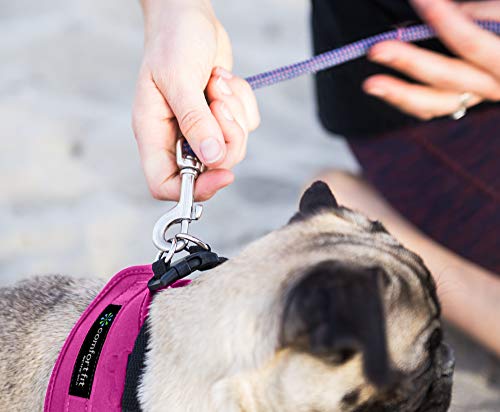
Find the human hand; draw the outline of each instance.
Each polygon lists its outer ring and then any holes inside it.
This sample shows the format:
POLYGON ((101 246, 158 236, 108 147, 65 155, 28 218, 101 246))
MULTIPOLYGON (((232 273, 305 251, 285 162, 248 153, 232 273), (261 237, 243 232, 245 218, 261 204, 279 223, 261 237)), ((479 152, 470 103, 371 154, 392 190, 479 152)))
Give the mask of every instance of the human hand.
POLYGON ((500 21, 500 0, 456 4, 448 0, 411 0, 412 4, 424 21, 434 28, 440 39, 458 57, 448 57, 432 51, 426 50, 415 45, 396 41, 386 41, 373 46, 369 53, 369 59, 397 70, 416 80, 420 83, 410 83, 388 75, 374 75, 365 80, 362 88, 368 93, 378 97, 407 113, 423 120, 427 120, 437 117, 452 114, 460 108, 461 95, 469 92, 468 108, 483 101, 500 101, 500 38, 496 35, 480 28, 471 20, 476 19, 500 21))
POLYGON ((247 82, 231 74, 232 59, 230 42, 227 34, 215 15, 208 0, 142 0, 145 19, 145 51, 138 79, 133 111, 133 128, 147 182, 153 197, 159 199, 174 200, 179 198, 180 180, 175 155, 175 143, 180 134, 184 135, 194 151, 208 170, 199 176, 195 189, 195 200, 203 201, 210 198, 220 189, 231 183, 234 178, 230 169, 244 158, 248 133, 259 125, 259 116, 255 97, 247 82))

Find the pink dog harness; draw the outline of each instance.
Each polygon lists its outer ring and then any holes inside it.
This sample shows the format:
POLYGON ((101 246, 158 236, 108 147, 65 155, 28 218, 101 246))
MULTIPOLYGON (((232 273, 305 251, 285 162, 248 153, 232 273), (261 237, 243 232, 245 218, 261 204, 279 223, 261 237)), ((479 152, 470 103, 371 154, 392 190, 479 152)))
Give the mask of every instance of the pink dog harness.
POLYGON ((137 395, 137 385, 141 375, 147 343, 148 333, 145 323, 154 292, 170 287, 184 287, 191 282, 183 278, 198 270, 203 271, 211 269, 223 263, 226 259, 209 250, 198 247, 190 247, 187 256, 170 264, 161 259, 150 265, 132 267, 122 270, 111 279, 83 313, 69 334, 61 350, 51 375, 45 399, 44 412, 99 412, 140 411, 137 395))
MULTIPOLYGON (((126 268, 113 277, 80 317, 65 342, 52 372, 45 400, 44 412, 53 412, 103 411, 110 412, 121 411, 121 402, 124 389, 128 358, 134 346, 135 341, 147 317, 152 296, 148 288, 148 282, 153 276, 151 265, 126 268)), ((178 287, 187 285, 189 280, 179 280, 171 287, 178 287)))

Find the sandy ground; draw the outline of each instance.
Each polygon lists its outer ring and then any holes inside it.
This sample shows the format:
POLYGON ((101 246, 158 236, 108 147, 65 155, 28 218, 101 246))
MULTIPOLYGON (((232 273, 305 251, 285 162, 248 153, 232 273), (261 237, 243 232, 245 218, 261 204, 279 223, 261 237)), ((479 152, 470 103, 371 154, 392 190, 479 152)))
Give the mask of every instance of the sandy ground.
MULTIPOLYGON (((130 110, 136 76, 142 52, 142 23, 137 0, 74 0, 14 1, 0 0, 0 286, 32 274, 62 272, 77 276, 90 275, 110 276, 122 267, 151 261, 155 254, 150 238, 153 223, 169 206, 150 197, 144 182, 130 125, 130 110)), ((328 137, 316 122, 311 78, 305 78, 257 92, 263 119, 261 128, 251 136, 247 160, 236 169, 237 182, 206 204, 203 220, 196 225, 196 233, 229 256, 236 253, 241 246, 284 223, 295 209, 298 195, 306 182, 323 169, 333 167, 356 170, 357 166, 342 140, 328 137)), ((215 0, 215 6, 233 41, 236 73, 244 76, 307 57, 309 53, 308 4, 303 0, 254 0, 250 2, 215 0)), ((458 333, 449 330, 459 360, 452 411, 500 411, 499 368, 494 358, 458 333)))

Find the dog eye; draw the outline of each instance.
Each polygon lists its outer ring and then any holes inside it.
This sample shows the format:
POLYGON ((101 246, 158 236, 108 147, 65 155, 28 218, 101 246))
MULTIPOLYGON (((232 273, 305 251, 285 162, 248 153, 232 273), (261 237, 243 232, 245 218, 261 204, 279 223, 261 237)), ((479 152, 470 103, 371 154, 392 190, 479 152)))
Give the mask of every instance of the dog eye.
POLYGON ((442 330, 439 328, 433 331, 428 341, 428 347, 429 351, 433 352, 434 351, 441 345, 443 339, 443 335, 442 330))

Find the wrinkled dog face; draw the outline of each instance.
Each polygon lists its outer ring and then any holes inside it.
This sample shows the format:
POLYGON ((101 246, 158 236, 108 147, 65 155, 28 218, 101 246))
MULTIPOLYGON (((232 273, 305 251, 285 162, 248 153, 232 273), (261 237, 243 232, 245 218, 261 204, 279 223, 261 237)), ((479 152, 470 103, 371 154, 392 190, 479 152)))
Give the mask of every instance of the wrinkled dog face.
MULTIPOLYGON (((338 206, 325 183, 317 182, 303 195, 299 213, 292 218, 290 223, 298 225, 316 224, 332 215, 347 225, 340 233, 326 233, 311 240, 311 247, 338 247, 346 258, 325 260, 308 269, 284 294, 284 306, 281 336, 282 347, 289 350, 289 364, 297 363, 305 357, 312 357, 306 364, 321 371, 320 391, 328 390, 327 382, 332 379, 332 389, 337 376, 345 389, 336 406, 328 405, 328 395, 321 401, 322 395, 318 395, 317 404, 306 410, 323 411, 419 411, 445 411, 449 408, 454 361, 452 352, 442 340, 439 305, 433 280, 420 258, 407 250, 393 239, 379 222, 373 222, 350 210, 338 206)), ((310 371, 304 371, 306 377, 310 371)))
POLYGON ((183 290, 169 290, 157 297, 152 308, 152 341, 149 364, 152 372, 145 377, 143 399, 147 408, 157 410, 188 410, 256 412, 439 412, 448 410, 450 400, 453 359, 451 352, 442 341, 440 310, 433 281, 420 258, 403 247, 381 225, 337 204, 328 187, 317 181, 302 197, 299 211, 286 226, 253 243, 239 255, 199 278, 183 290), (194 322, 198 325, 187 333, 185 325, 194 322))

